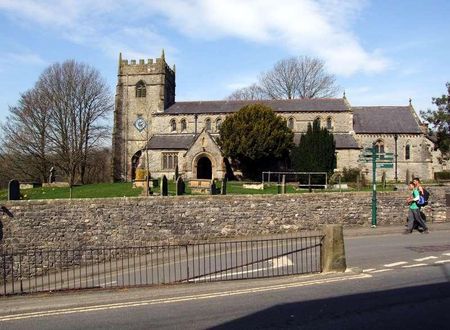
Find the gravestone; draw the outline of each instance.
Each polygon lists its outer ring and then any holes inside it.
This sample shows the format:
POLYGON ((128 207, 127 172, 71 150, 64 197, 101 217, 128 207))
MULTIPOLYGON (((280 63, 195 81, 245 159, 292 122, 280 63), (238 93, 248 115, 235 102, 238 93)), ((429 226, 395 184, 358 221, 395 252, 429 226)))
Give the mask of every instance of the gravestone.
POLYGON ((217 195, 219 193, 219 189, 217 187, 214 178, 212 181, 211 179, 210 190, 210 194, 213 195, 217 195))
POLYGON ((408 185, 410 181, 410 173, 408 168, 406 171, 406 177, 405 184, 408 185))
POLYGON ((161 196, 168 196, 168 181, 165 175, 164 175, 161 180, 161 196))
POLYGON ((221 190, 221 194, 224 195, 228 194, 227 193, 227 177, 225 176, 222 180, 221 190))
POLYGON ((18 180, 10 180, 8 186, 8 200, 20 200, 20 184, 18 180))
POLYGON ((179 176, 176 182, 176 194, 177 196, 182 195, 185 193, 185 184, 182 178, 180 177, 179 176))
POLYGON ((281 188, 281 194, 286 194, 286 176, 284 175, 282 175, 281 188))

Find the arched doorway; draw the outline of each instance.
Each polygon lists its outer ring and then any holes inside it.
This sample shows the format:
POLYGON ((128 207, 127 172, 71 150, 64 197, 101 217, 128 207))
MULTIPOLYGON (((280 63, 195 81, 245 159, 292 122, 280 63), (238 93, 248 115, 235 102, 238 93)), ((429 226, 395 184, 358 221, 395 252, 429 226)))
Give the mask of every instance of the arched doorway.
POLYGON ((205 156, 203 156, 198 160, 197 165, 197 178, 200 179, 212 179, 212 164, 209 158, 205 156))
POLYGON ((142 151, 137 151, 133 156, 131 162, 131 177, 132 181, 134 181, 136 177, 136 170, 138 167, 140 163, 140 158, 142 154, 142 151))

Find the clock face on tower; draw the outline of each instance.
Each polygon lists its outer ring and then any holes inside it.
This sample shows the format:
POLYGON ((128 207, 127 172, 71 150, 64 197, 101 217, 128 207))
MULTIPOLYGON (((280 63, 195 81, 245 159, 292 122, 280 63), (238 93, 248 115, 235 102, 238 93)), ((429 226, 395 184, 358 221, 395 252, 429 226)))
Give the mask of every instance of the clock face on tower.
POLYGON ((147 127, 147 123, 142 117, 138 117, 134 123, 135 128, 140 132, 141 132, 147 127))

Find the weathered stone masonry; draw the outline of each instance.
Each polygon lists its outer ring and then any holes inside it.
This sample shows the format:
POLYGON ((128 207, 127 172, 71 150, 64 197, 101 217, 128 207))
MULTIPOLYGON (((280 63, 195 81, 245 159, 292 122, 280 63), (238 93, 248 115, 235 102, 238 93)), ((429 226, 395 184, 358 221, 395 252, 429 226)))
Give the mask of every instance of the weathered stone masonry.
MULTIPOLYGON (((353 193, 317 193, 296 195, 222 196, 194 196, 76 200, 30 201, 7 202, 5 205, 15 217, 0 216, 4 226, 4 238, 2 244, 4 248, 22 249, 35 247, 44 248, 69 248, 111 246, 136 246, 157 242, 185 242, 190 240, 275 234, 317 229, 324 224, 341 223, 348 226, 355 225, 370 226, 371 216, 371 192, 353 193)), ((378 225, 403 223, 406 218, 405 192, 378 193, 378 225)), ((429 222, 446 222, 445 189, 435 187, 431 191, 433 203, 425 210, 429 222)))

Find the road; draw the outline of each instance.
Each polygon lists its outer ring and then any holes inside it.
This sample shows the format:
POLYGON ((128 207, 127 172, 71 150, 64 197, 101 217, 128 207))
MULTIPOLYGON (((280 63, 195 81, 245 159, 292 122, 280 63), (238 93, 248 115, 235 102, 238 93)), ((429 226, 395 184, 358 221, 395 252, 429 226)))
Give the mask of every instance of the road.
POLYGON ((28 297, 11 297, 0 301, 0 328, 11 329, 43 328, 48 329, 141 329, 162 328, 167 329, 242 328, 361 329, 398 328, 419 329, 448 329, 450 322, 448 307, 450 303, 450 230, 432 232, 427 235, 417 233, 410 235, 393 234, 358 237, 346 237, 347 262, 350 267, 359 267, 363 272, 350 272, 343 274, 309 275, 267 279, 170 286, 166 287, 133 289, 118 291, 97 291, 51 295, 39 295, 28 297))

